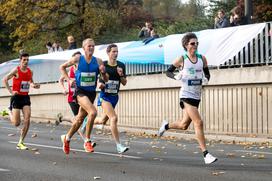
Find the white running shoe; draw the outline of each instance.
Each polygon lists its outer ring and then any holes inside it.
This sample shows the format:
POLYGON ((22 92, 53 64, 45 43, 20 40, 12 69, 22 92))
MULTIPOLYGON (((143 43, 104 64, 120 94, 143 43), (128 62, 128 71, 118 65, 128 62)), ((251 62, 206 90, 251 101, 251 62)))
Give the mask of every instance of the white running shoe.
POLYGON ((218 160, 217 159, 217 158, 213 156, 209 153, 208 152, 204 158, 205 164, 210 164, 218 160))
POLYGON ((129 150, 129 148, 124 146, 121 144, 117 144, 116 146, 118 154, 119 153, 123 153, 129 150))
POLYGON ((165 126, 169 123, 165 120, 163 120, 163 121, 160 128, 158 132, 158 136, 160 136, 161 137, 164 133, 166 131, 165 126))
POLYGON ((104 129, 104 125, 102 124, 98 124, 94 126, 96 128, 94 129, 103 130, 104 129))

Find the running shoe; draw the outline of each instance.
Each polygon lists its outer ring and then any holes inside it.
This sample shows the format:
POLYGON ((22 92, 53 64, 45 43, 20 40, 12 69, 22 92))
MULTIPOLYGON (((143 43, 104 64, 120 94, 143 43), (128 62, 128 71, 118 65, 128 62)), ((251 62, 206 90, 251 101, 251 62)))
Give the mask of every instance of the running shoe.
POLYGON ((124 146, 121 144, 117 144, 116 146, 118 154, 119 153, 123 153, 129 150, 129 148, 124 146))
POLYGON ((20 150, 28 150, 28 147, 26 146, 25 145, 23 142, 19 142, 21 143, 18 143, 16 148, 20 150))
POLYGON ((96 142, 93 142, 92 140, 91 144, 93 148, 96 146, 96 142))
POLYGON ((158 136, 160 136, 161 137, 164 133, 166 131, 165 126, 169 123, 165 120, 163 120, 163 121, 160 128, 158 132, 158 136))
POLYGON ((213 163, 217 161, 217 158, 213 156, 209 153, 208 152, 204 158, 205 164, 209 164, 213 163))
POLYGON ((99 130, 103 130, 104 128, 104 124, 98 124, 94 126, 95 128, 99 130))
POLYGON ((88 141, 84 143, 84 146, 85 152, 91 153, 89 152, 94 152, 94 147, 93 149, 92 142, 90 141, 88 141))
POLYGON ((70 143, 71 142, 66 140, 66 135, 62 135, 61 138, 61 140, 63 144, 62 149, 63 147, 63 151, 65 154, 69 154, 70 148, 70 144, 69 146, 70 143))
POLYGON ((0 115, 4 117, 5 116, 9 115, 8 110, 4 109, 0 112, 0 115))

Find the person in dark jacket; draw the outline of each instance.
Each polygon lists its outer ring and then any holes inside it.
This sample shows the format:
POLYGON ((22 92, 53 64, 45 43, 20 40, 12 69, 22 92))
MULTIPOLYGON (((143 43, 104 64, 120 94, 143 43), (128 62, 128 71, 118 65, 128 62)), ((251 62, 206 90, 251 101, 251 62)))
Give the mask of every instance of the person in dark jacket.
POLYGON ((75 49, 77 48, 76 41, 75 42, 73 35, 72 37, 71 35, 67 37, 67 40, 69 44, 69 47, 66 49, 70 50, 75 49))
POLYGON ((153 29, 152 23, 148 21, 145 22, 145 27, 143 27, 140 31, 138 35, 139 38, 144 38, 145 39, 151 37, 151 32, 153 29))
POLYGON ((225 15, 225 11, 221 9, 222 10, 219 10, 216 17, 215 18, 214 28, 216 29, 219 28, 224 28, 229 26, 229 22, 226 16, 225 15))

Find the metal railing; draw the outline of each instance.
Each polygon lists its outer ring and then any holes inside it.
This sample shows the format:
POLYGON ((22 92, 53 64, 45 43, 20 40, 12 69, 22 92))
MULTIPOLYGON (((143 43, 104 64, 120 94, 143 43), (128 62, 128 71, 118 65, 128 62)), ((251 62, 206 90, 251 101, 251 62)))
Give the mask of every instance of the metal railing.
POLYGON ((227 68, 238 67, 255 66, 270 65, 272 62, 272 49, 271 51, 272 43, 272 37, 269 33, 272 27, 272 22, 268 22, 265 27, 263 31, 259 34, 257 34, 255 38, 250 41, 245 47, 242 47, 240 52, 235 56, 231 59, 227 61, 223 64, 218 67, 220 68, 227 68))

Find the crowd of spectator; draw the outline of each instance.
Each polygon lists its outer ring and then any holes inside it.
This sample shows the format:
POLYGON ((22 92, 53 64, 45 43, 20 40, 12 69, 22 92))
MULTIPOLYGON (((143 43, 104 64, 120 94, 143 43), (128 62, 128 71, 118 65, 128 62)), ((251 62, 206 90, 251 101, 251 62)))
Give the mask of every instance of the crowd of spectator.
MULTIPOLYGON (((48 53, 59 52, 64 51, 64 50, 56 40, 53 44, 50 41, 46 43, 46 47, 48 51, 48 53)), ((76 42, 73 36, 71 36, 71 35, 67 37, 68 45, 67 49, 65 50, 70 50, 78 48, 77 47, 76 42)))
POLYGON ((215 29, 219 28, 232 27, 241 25, 245 25, 248 24, 247 18, 244 16, 244 12, 242 7, 240 6, 236 6, 231 10, 229 19, 228 19, 224 10, 222 9, 221 9, 218 11, 216 16, 214 20, 214 27, 215 29))

